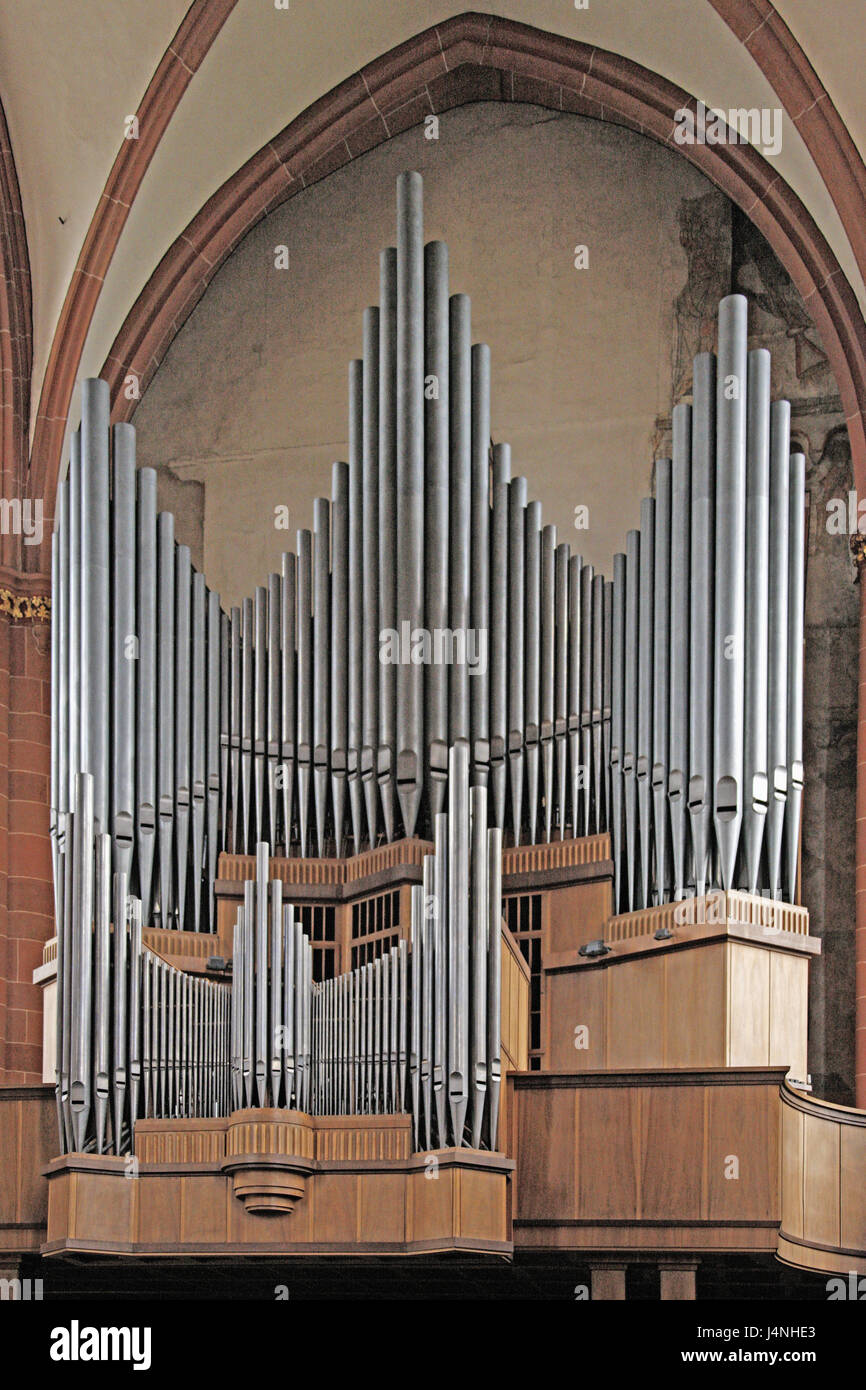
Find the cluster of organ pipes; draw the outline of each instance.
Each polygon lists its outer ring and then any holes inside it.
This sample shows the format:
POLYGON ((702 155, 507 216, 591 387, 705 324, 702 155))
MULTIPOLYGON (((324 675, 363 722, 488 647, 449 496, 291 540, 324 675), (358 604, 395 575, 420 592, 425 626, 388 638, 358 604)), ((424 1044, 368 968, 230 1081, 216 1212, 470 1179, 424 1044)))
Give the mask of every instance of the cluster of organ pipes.
POLYGON ((487 788, 470 785, 469 745, 461 740, 449 750, 448 810, 436 815, 434 854, 424 856, 423 882, 412 889, 411 953, 404 940, 374 960, 320 984, 312 979, 312 950, 289 904, 283 904, 281 880, 269 878, 269 845, 256 846, 256 879, 246 881, 234 931, 231 1031, 231 1092, 233 1106, 296 1108, 314 1114, 385 1114, 412 1111, 415 1149, 465 1145, 495 1147, 501 1076, 500 1029, 501 959, 501 831, 488 828, 487 788))
POLYGON ((229 1113, 229 986, 178 970, 142 944, 141 900, 128 894, 126 873, 112 872, 110 836, 95 827, 93 777, 87 773, 77 773, 68 825, 72 871, 66 876, 67 910, 58 922, 57 965, 57 1053, 56 1094, 61 1147, 64 1152, 132 1153, 137 1118, 218 1116, 229 1113))
MULTIPOLYGON (((133 427, 110 424, 107 384, 86 380, 67 478, 60 486, 52 548, 52 731, 50 827, 62 972, 58 1098, 65 1143, 123 1144, 138 1114, 226 1104, 229 1062, 208 1094, 175 1073, 172 1048, 199 1046, 183 986, 130 942, 129 911, 140 925, 215 931, 217 855, 268 845, 283 856, 341 855, 403 836, 422 835, 438 844, 426 877, 451 884, 453 849, 443 850, 441 820, 452 800, 455 756, 472 798, 472 822, 514 845, 610 831, 618 912, 724 887, 795 899, 803 785, 802 740, 805 461, 790 449, 790 406, 770 399, 770 355, 747 349, 747 301, 733 294, 720 304, 717 352, 695 358, 692 401, 674 406, 672 457, 655 463, 655 488, 606 581, 546 525, 504 442, 490 446, 490 350, 471 341, 470 300, 450 292, 447 247, 423 241, 421 177, 407 172, 397 182, 397 245, 380 254, 380 303, 363 314, 363 358, 349 364, 348 461, 334 463, 331 498, 315 502, 314 523, 256 594, 226 614, 174 534, 173 516, 157 512, 155 471, 136 467, 133 427), (133 1082, 130 1032, 125 1098, 104 1117, 104 1073, 87 1049, 104 1038, 105 978, 93 955, 106 911, 88 905, 94 882, 121 885, 113 950, 126 940, 128 1030, 147 989, 162 1021, 133 1082), (81 788, 90 787, 93 853, 75 850, 81 788)), ((465 959, 478 963, 474 899, 447 891, 437 926, 414 910, 410 989, 398 958, 337 987, 283 976, 280 1008, 297 1007, 280 1025, 292 1042, 293 1071, 266 1046, 264 1084, 272 1105, 411 1106, 418 1143, 453 1143, 495 1132, 498 1052, 489 1035, 481 1058, 480 981, 465 989, 465 959), (385 992, 408 1028, 406 1073, 398 1062, 360 1083, 345 1052, 352 1029, 366 1038, 385 992), (428 1040, 461 1038, 458 1064, 428 1040)), ((258 907, 242 916, 233 998, 254 1009, 247 930, 258 940, 258 907)), ((270 936, 297 972, 310 950, 287 905, 270 936)), ((231 1102, 260 1094, 258 1039, 248 1073, 232 1032, 231 1102)))
POLYGON ((270 1106, 309 1111, 314 1094, 312 1058, 314 990, 312 948, 295 918, 293 905, 282 903, 282 882, 278 879, 268 880, 269 846, 263 841, 256 846, 256 878, 244 882, 244 901, 234 926, 231 1016, 231 1091, 233 1107, 270 1106))
POLYGON ((803 669, 805 546, 805 458, 790 451, 790 407, 786 401, 771 402, 769 352, 747 350, 747 300, 732 294, 719 305, 718 354, 703 353, 693 361, 693 403, 674 406, 672 459, 656 463, 655 496, 641 502, 641 529, 628 532, 626 554, 613 557, 610 798, 616 910, 629 911, 721 887, 795 900, 803 787, 803 669))
POLYGON ((81 426, 72 439, 68 478, 60 483, 52 551, 52 715, 50 823, 57 921, 64 911, 63 880, 69 865, 69 824, 78 773, 91 775, 96 832, 110 834, 112 870, 125 876, 141 902, 143 923, 213 931, 213 893, 219 844, 221 722, 226 710, 221 684, 227 624, 218 599, 191 565, 189 547, 175 543, 173 515, 157 512, 155 471, 135 465, 135 431, 123 423, 110 428, 107 383, 97 379, 83 382, 81 426))
POLYGON ((211 930, 218 852, 247 853, 263 840, 285 855, 338 855, 416 832, 432 836, 435 815, 446 805, 448 748, 460 739, 470 743, 473 784, 489 786, 489 819, 519 843, 607 828, 606 751, 610 740, 610 586, 542 524, 540 503, 528 500, 526 478, 512 476, 508 444, 490 445, 490 353, 471 341, 470 302, 462 293, 449 296, 447 247, 423 241, 420 176, 408 173, 399 180, 397 246, 381 253, 381 305, 364 313, 364 358, 349 365, 349 462, 334 464, 332 498, 316 501, 313 531, 299 530, 296 550, 254 595, 226 614, 174 536, 173 516, 157 512, 155 471, 135 466, 135 429, 110 424, 108 388, 100 379, 83 383, 81 425, 72 438, 68 478, 60 485, 53 550, 51 839, 60 915, 72 792, 77 771, 92 773, 97 826, 112 836, 112 863, 139 896, 146 925, 211 930))

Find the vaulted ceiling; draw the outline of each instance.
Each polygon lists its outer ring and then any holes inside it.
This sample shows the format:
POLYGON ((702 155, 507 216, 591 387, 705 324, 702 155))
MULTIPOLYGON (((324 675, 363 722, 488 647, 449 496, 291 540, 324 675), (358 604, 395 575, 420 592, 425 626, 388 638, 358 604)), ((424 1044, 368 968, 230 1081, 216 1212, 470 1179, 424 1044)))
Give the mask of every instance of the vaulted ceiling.
MULTIPOLYGON (((19 185, 32 287, 32 350, 29 433, 34 448, 56 449, 54 423, 66 415, 74 378, 99 373, 133 304, 167 253, 215 191, 292 120, 346 79, 415 35, 466 10, 458 0, 195 0, 43 0, 37 5, 0 0, 0 93, 19 185), (138 141, 129 140, 128 116, 139 115, 138 141)), ((817 223, 849 287, 859 327, 866 304, 866 171, 859 156, 866 147, 866 117, 861 92, 866 49, 861 0, 838 0, 819 6, 804 0, 588 0, 585 9, 568 0, 493 0, 476 10, 622 55, 715 108, 786 107, 782 147, 771 166, 817 223)))

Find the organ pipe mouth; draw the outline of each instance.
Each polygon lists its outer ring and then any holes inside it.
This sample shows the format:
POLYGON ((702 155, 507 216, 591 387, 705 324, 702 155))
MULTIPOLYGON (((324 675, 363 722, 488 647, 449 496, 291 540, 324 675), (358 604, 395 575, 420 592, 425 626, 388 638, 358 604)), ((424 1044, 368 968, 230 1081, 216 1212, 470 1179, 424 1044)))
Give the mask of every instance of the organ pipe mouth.
POLYGON ((716 785, 716 804, 715 813, 718 818, 728 821, 734 818, 739 812, 738 784, 734 778, 724 777, 719 779, 716 785))

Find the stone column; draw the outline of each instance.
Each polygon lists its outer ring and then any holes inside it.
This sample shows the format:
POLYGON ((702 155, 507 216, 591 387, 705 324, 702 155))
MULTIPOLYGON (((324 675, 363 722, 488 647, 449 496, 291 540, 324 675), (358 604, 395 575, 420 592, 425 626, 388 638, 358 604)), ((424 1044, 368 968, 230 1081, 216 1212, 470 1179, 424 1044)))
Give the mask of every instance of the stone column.
POLYGON ((591 1301, 624 1301, 626 1297, 626 1264, 604 1261, 591 1264, 591 1301))
POLYGON ((696 1297, 696 1272, 699 1261, 688 1261, 673 1259, 659 1261, 660 1289, 660 1301, 694 1301, 696 1297))
POLYGON ((39 1084, 42 1079, 42 991, 32 982, 33 970, 41 964, 43 944, 54 933, 52 872, 48 820, 50 753, 50 637, 48 576, 26 576, 0 567, 0 1083, 11 1085, 39 1084))

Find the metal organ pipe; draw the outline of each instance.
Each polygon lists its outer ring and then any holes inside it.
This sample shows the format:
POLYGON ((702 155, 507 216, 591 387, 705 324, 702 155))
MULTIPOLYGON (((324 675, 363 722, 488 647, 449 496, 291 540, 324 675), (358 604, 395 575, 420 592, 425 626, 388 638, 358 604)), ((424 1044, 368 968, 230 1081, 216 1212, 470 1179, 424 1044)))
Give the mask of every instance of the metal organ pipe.
POLYGON ((302 530, 297 533, 297 732, 296 752, 297 760, 299 837, 301 857, 307 857, 312 766, 313 713, 312 709, 313 689, 312 574, 312 538, 309 530, 302 530))
POLYGON ((533 844, 537 837, 541 750, 540 746, 541 708, 542 598, 542 510, 540 502, 532 501, 525 508, 524 568, 525 572, 524 665, 524 702, 523 706, 529 839, 533 844))
MULTIPOLYGON (((580 707, 581 695, 581 582, 582 557, 573 555, 569 560, 568 575, 568 738, 572 836, 576 838, 580 833, 580 805, 583 774, 581 759, 580 707)), ((621 690, 622 673, 620 672, 616 689, 621 690)), ((619 763, 620 747, 617 743, 616 750, 616 759, 619 763)), ((621 718, 619 734, 621 739, 621 718)))
POLYGON ((717 397, 716 416, 716 490, 713 778, 713 813, 722 888, 734 888, 738 840, 743 817, 743 730, 745 681, 746 470, 747 306, 744 296, 732 295, 723 300, 719 309, 717 397))
POLYGON ((745 653, 744 738, 744 841, 747 891, 757 892, 768 803, 768 657, 770 458, 770 354, 762 350, 748 353, 746 495, 745 653))
POLYGON ((803 784, 803 665, 805 582, 805 456, 797 451, 790 456, 788 582, 789 600, 788 617, 787 742, 788 792, 785 823, 786 863, 785 887, 788 901, 795 902, 798 874, 798 860, 803 784))
POLYGON ((191 616, 192 632, 192 708, 191 741, 191 880, 193 928, 197 933, 201 926, 201 894, 206 822, 207 756, 207 696, 208 692, 207 653, 207 598, 204 577, 196 571, 193 575, 191 616))
POLYGON ((363 792, 360 778, 363 708, 363 542, 364 520, 363 491, 363 362, 354 359, 349 368, 349 567, 348 647, 348 726, 347 777, 355 854, 360 853, 363 831, 363 792))
POLYGON ((507 660, 508 640, 508 615, 505 597, 508 591, 508 506, 510 475, 510 450, 508 445, 498 444, 493 447, 491 478, 491 560, 490 591, 495 597, 490 606, 489 664, 490 668, 490 774, 491 796, 488 807, 493 825, 503 828, 505 820, 508 668, 507 660))
MULTIPOLYGON (((346 463, 333 464, 331 521, 332 529, 331 621, 330 648, 331 724, 330 754, 332 799, 335 836, 335 854, 342 856, 346 807, 347 727, 348 705, 347 695, 349 574, 348 569, 349 539, 349 470, 346 463)), ((383 696, 383 708, 388 704, 383 696)))
POLYGON ((190 647, 191 625, 191 563, 189 546, 177 545, 175 557, 176 586, 175 597, 175 750, 174 819, 177 875, 175 896, 178 929, 184 930, 186 918, 186 898, 190 818, 190 647))
POLYGON ((136 630, 136 514, 135 435, 131 425, 121 424, 113 427, 113 491, 111 509, 112 662, 111 666, 112 706, 112 743, 111 747, 113 864, 115 872, 129 874, 133 855, 135 824, 135 665, 138 658, 136 630))
MULTIPOLYGON (((278 781, 281 729, 281 696, 282 662, 281 638, 282 620, 281 606, 282 598, 282 583, 280 574, 271 573, 268 579, 267 604, 267 705, 266 728, 266 766, 267 820, 268 834, 273 845, 278 843, 278 781)), ((329 648, 331 635, 329 632, 325 649, 329 648)))
MULTIPOLYGON (((423 575, 417 560, 422 551, 424 532, 424 302, 423 183, 420 174, 411 171, 398 177, 397 195, 397 629, 408 620, 410 631, 423 626, 423 575)), ((402 661, 398 667, 397 692, 397 785, 405 835, 414 835, 422 794, 421 750, 423 735, 423 667, 402 661)))
POLYGON ((655 558, 653 632, 652 762, 650 775, 653 819, 655 902, 665 902, 668 882, 667 866, 668 852, 668 790, 670 701, 669 697, 671 628, 670 619, 671 587, 671 460, 663 459, 656 463, 655 492, 655 528, 654 551, 655 558))
POLYGON ((370 848, 376 847, 378 832, 378 789, 375 762, 378 748, 379 702, 379 565, 378 554, 379 532, 378 504, 379 482, 379 309, 367 308, 364 312, 362 427, 363 527, 362 560, 363 572, 362 653, 362 729, 360 771, 363 786, 370 848))
POLYGON ((604 828, 602 802, 603 775, 602 770, 602 727, 604 636, 604 580, 602 575, 593 575, 591 590, 592 636, 591 658, 592 670, 591 695, 591 733, 594 824, 597 833, 604 828))
POLYGON ((80 506, 81 586, 80 609, 80 668, 81 767, 93 776, 93 807, 96 831, 109 830, 109 739, 110 717, 109 694, 109 638, 111 630, 109 596, 109 394, 107 384, 99 379, 87 379, 82 386, 81 457, 79 500, 80 506))
MULTIPOLYGON (((613 907, 616 914, 621 910, 622 865, 624 861, 623 842, 623 755, 626 686, 625 681, 625 619, 627 576, 627 556, 618 552, 613 558, 612 623, 611 666, 612 671, 611 714, 611 748, 610 752, 611 792, 610 828, 614 875, 613 907)), ((577 783, 574 779, 573 788, 575 825, 577 821, 577 783)), ((577 585, 573 584, 572 592, 576 595, 577 585)))
POLYGON ((593 678, 592 660, 593 648, 593 625, 592 588, 594 573, 592 565, 580 565, 580 728, 581 762, 583 786, 583 835, 590 835, 592 800, 592 712, 593 678))
POLYGON ((314 506, 314 532, 315 540, 313 606, 314 657, 313 662, 313 735, 314 791, 318 849, 319 857, 324 857, 329 773, 330 686, 328 652, 330 637, 330 507, 327 499, 316 499, 314 506))
POLYGON ((713 741, 712 733, 713 691, 715 532, 715 390, 716 364, 714 355, 707 353, 695 357, 693 369, 691 531, 690 593, 691 597, 688 809, 689 807, 696 893, 701 896, 711 879, 710 854, 712 763, 713 741))
POLYGON ((489 716, 490 536, 489 475, 491 360, 489 347, 485 344, 474 344, 471 351, 471 470, 470 631, 465 634, 465 658, 469 679, 472 778, 475 783, 486 785, 489 772, 490 742, 489 716))
MULTIPOLYGON (((378 621, 380 634, 395 630, 397 601, 397 422, 396 399, 397 371, 397 251, 390 246, 380 253, 378 510, 378 621)), ((396 673, 393 663, 384 663, 379 670, 378 746, 376 770, 386 838, 390 842, 395 837, 396 713, 396 673)), ((336 537, 334 554, 336 566, 336 537)))
POLYGON ((639 824, 639 855, 640 867, 639 892, 636 903, 638 908, 650 906, 651 784, 650 777, 652 748, 653 676, 653 617, 655 566, 655 501, 649 497, 641 502, 640 557, 638 592, 638 674, 636 775, 639 824))
MULTIPOLYGON (((450 546, 449 542, 450 402, 448 251, 444 242, 432 241, 424 249, 425 288, 424 435, 425 457, 425 598, 428 629, 432 632, 443 631, 449 626, 450 546)), ((429 778, 428 795, 430 824, 445 805, 449 732, 449 670, 443 663, 430 663, 425 678, 425 727, 429 778)))
POLYGON ((568 686, 569 636, 569 582, 570 548, 565 542, 556 547, 555 558, 555 715, 554 729, 555 751, 555 802, 553 820, 561 838, 565 838, 568 801, 568 734, 569 690, 568 686))
POLYGON ((638 610, 641 533, 635 529, 627 532, 624 643, 623 751, 621 764, 623 780, 624 818, 624 864, 626 869, 625 910, 631 911, 636 907, 637 813, 636 765, 637 757, 639 653, 638 648, 638 610))
POLYGON ((768 621, 768 764, 770 776, 766 837, 769 892, 775 899, 781 895, 781 862, 784 828, 787 809, 788 775, 787 699, 789 648, 789 576, 790 474, 789 451, 790 408, 787 402, 776 402, 771 408, 770 446, 769 568, 768 621))
POLYGON ((690 627, 691 455, 692 414, 690 405, 678 404, 673 411, 673 441, 671 469, 670 562, 669 736, 668 749, 669 770, 668 785, 674 901, 682 900, 686 887, 687 814, 689 751, 690 663, 689 638, 690 627))
POLYGON ((544 815, 544 839, 549 842, 551 837, 553 808, 555 684, 555 572, 556 528, 550 524, 542 529, 541 544, 541 658, 540 681, 540 735, 544 815))
POLYGON ((525 478, 519 477, 512 480, 509 486, 508 586, 509 687, 508 696, 508 753, 514 845, 520 844, 522 815, 525 724, 524 720, 525 540, 525 520, 527 484, 525 478))
MULTIPOLYGON (((449 302, 450 497, 449 529, 450 535, 450 576, 449 621, 453 645, 466 640, 471 618, 472 480, 472 394, 470 301, 466 295, 453 295, 449 302)), ((470 739, 470 705, 468 668, 465 660, 451 660, 449 672, 449 744, 470 739)))

